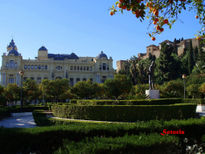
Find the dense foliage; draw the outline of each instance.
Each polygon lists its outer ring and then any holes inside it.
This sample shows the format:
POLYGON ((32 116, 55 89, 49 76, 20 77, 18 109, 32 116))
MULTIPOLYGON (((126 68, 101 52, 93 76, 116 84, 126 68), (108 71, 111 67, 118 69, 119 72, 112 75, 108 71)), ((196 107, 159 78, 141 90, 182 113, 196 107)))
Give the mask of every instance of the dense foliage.
POLYGON ((81 119, 95 120, 102 121, 129 121, 127 122, 134 121, 138 121, 159 120, 184 119, 190 118, 196 116, 196 105, 186 104, 183 104, 179 105, 53 105, 52 107, 52 111, 55 117, 60 117, 64 118, 81 119))

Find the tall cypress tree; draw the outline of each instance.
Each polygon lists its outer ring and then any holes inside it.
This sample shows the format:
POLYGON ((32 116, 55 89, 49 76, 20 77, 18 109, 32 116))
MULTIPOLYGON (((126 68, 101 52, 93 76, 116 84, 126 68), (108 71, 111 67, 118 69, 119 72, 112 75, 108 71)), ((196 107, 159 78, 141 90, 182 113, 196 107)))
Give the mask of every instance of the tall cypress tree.
POLYGON ((156 79, 159 84, 164 83, 162 82, 167 81, 175 79, 181 75, 180 72, 181 68, 180 70, 181 65, 179 60, 177 61, 172 55, 172 54, 174 50, 173 46, 170 46, 165 43, 161 45, 163 46, 162 47, 160 52, 160 56, 156 61, 156 67, 155 74, 157 78, 156 79))
POLYGON ((192 41, 191 39, 190 42, 190 43, 188 51, 188 68, 189 74, 191 74, 194 64, 193 52, 192 41))

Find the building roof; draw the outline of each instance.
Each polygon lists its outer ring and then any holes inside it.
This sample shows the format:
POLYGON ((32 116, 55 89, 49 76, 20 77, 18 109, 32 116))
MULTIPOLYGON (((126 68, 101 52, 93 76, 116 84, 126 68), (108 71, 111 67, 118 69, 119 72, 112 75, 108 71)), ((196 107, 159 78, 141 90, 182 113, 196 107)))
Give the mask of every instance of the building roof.
POLYGON ((43 47, 39 48, 39 51, 48 51, 46 47, 45 46, 41 46, 43 47))
POLYGON ((8 55, 20 56, 19 52, 18 54, 17 48, 13 39, 12 39, 10 43, 7 47, 8 48, 12 48, 8 51, 8 55))
POLYGON ((108 59, 106 54, 105 53, 104 54, 102 50, 101 53, 95 58, 102 59, 100 58, 104 58, 108 59))
POLYGON ((159 47, 153 44, 148 46, 147 45, 147 49, 149 47, 159 47))
POLYGON ((79 57, 74 53, 70 53, 72 54, 48 54, 48 58, 53 58, 55 60, 59 60, 72 59, 79 59, 79 57))
POLYGON ((20 55, 17 50, 13 49, 9 51, 8 55, 20 56, 18 55, 20 55))
POLYGON ((8 46, 9 47, 15 48, 16 46, 14 41, 13 38, 8 46))

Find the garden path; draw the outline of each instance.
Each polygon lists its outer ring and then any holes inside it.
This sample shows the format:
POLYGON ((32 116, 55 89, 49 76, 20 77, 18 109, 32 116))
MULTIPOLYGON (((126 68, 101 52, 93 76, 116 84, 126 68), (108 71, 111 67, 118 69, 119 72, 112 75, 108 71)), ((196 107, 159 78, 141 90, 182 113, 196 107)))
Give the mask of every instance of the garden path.
POLYGON ((32 128, 36 126, 36 125, 33 118, 32 113, 33 112, 24 112, 22 113, 12 113, 11 117, 6 118, 0 121, 0 127, 11 128, 32 128))

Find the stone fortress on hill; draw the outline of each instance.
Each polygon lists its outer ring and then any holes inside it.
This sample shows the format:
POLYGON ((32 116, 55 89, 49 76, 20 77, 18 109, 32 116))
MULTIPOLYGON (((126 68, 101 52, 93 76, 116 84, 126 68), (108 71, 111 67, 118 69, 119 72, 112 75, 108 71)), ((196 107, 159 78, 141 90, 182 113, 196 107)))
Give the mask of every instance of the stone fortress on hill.
POLYGON ((0 72, 1 74, 1 85, 6 86, 11 83, 15 83, 20 86, 21 81, 21 77, 19 73, 21 71, 25 72, 22 78, 24 82, 28 78, 35 80, 39 84, 43 79, 47 79, 51 80, 64 78, 68 79, 71 86, 72 86, 79 81, 83 81, 90 80, 99 83, 103 83, 106 79, 113 78, 114 76, 113 61, 112 56, 108 58, 106 54, 102 51, 98 56, 94 57, 78 57, 75 53, 67 54, 54 54, 48 53, 48 51, 43 45, 38 51, 38 55, 34 60, 28 59, 23 59, 22 55, 18 51, 17 47, 13 39, 12 39, 10 43, 7 47, 7 53, 3 53, 2 60, 2 64, 0 72))
MULTIPOLYGON (((192 47, 195 48, 199 48, 200 44, 200 41, 194 38, 193 39, 177 40, 176 39, 173 43, 172 41, 166 40, 160 43, 159 44, 158 46, 154 45, 150 45, 146 47, 146 53, 139 53, 138 56, 139 59, 145 59, 149 57, 149 55, 155 56, 157 59, 160 55, 161 46, 163 43, 167 43, 166 44, 174 46, 176 49, 176 51, 178 55, 179 56, 183 55, 185 51, 190 45, 190 41, 192 41, 192 47)), ((126 65, 128 62, 128 60, 120 60, 116 62, 117 64, 117 72, 119 72, 121 70, 125 69, 126 65)))

